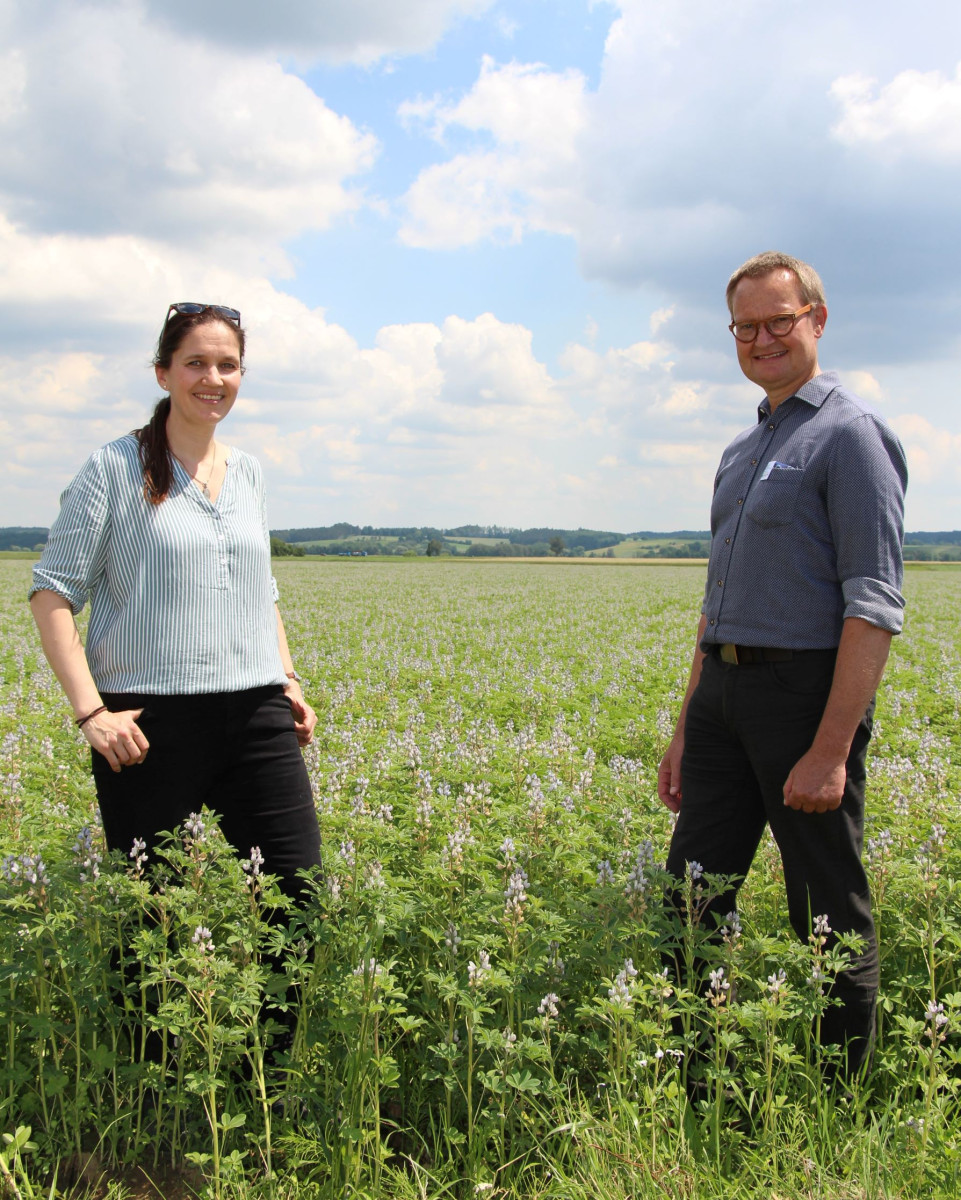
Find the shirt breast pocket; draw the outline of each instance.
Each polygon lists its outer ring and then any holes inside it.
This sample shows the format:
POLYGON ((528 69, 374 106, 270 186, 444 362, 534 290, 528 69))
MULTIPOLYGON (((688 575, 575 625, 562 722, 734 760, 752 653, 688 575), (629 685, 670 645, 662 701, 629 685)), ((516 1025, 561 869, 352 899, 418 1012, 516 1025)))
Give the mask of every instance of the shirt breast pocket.
POLYGON ((799 493, 803 484, 804 470, 788 469, 774 469, 767 479, 759 481, 753 490, 747 516, 760 528, 771 529, 790 524, 794 518, 799 493))

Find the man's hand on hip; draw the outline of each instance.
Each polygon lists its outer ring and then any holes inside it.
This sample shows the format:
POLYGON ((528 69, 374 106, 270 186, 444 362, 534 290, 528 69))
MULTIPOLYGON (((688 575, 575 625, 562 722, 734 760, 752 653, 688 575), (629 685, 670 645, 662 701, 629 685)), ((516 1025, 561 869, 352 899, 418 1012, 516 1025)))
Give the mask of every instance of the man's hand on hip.
POLYGON ((807 813, 822 813, 837 809, 842 801, 846 777, 845 763, 826 758, 812 749, 801 758, 791 771, 783 789, 785 806, 807 813))

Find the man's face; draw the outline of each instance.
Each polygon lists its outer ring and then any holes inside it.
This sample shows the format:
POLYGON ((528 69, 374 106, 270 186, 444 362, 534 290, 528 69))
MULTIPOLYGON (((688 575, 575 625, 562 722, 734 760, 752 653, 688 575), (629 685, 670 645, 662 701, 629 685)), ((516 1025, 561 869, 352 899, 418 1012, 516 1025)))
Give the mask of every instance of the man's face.
MULTIPOLYGON (((751 343, 736 342, 739 363, 744 375, 767 392, 772 410, 818 373, 817 343, 823 331, 827 316, 827 308, 821 304, 797 319, 791 332, 782 338, 770 334, 762 323, 756 340, 751 343)), ((733 293, 733 317, 736 322, 753 321, 759 322, 777 315, 794 313, 805 306, 796 275, 787 269, 777 269, 759 278, 743 278, 733 293)))

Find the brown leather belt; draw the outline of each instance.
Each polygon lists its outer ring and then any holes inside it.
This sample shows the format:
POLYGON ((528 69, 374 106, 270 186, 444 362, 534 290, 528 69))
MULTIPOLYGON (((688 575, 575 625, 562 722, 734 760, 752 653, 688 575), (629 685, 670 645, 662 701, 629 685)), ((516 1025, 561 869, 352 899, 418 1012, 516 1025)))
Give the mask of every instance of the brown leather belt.
POLYGON ((791 649, 743 646, 731 643, 717 644, 717 651, 721 660, 726 663, 734 665, 754 664, 764 662, 775 662, 792 660, 797 652, 791 649))

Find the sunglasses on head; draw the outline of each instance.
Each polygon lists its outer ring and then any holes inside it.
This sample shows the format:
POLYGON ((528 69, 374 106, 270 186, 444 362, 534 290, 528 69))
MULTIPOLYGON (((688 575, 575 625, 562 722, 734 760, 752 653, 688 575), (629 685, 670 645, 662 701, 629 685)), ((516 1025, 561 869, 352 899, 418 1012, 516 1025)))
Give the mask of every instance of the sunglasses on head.
POLYGON ((226 320, 240 326, 241 316, 239 310, 219 305, 193 302, 170 303, 165 319, 164 328, 169 321, 171 313, 175 312, 184 315, 194 315, 209 311, 226 320))

